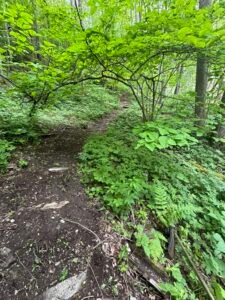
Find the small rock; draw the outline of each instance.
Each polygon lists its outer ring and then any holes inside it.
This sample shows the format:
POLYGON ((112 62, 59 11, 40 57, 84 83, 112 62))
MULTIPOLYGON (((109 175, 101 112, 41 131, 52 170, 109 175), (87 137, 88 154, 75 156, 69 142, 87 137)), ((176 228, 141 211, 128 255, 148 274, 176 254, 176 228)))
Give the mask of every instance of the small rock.
POLYGON ((70 202, 68 201, 62 201, 60 202, 53 202, 45 204, 44 206, 39 209, 43 210, 54 209, 59 209, 68 204, 70 202))
POLYGON ((61 172, 65 171, 69 169, 68 167, 57 167, 53 168, 49 168, 48 171, 51 172, 61 172))
POLYGON ((76 276, 71 277, 56 285, 50 288, 45 292, 37 299, 42 300, 57 300, 59 299, 64 300, 68 300, 72 298, 81 288, 83 283, 86 280, 87 272, 85 271, 76 276))
POLYGON ((9 248, 5 247, 1 248, 0 249, 0 262, 1 260, 0 267, 0 271, 1 269, 3 270, 7 268, 13 263, 16 261, 16 260, 13 255, 11 250, 9 248))
POLYGON ((50 274, 53 274, 55 272, 55 268, 50 268, 49 271, 50 274))

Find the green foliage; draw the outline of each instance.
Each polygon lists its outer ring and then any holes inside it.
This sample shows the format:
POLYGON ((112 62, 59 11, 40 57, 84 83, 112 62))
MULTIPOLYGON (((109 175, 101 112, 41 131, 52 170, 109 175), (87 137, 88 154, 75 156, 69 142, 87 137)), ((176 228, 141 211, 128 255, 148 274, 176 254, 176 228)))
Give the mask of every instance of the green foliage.
POLYGON ((20 159, 18 163, 19 167, 22 168, 26 168, 28 165, 29 164, 27 160, 21 159, 20 159))
POLYGON ((135 234, 136 244, 139 247, 143 248, 144 251, 148 258, 149 257, 150 257, 155 261, 163 260, 163 253, 164 255, 163 245, 166 241, 166 239, 160 232, 155 230, 151 230, 148 234, 144 232, 144 227, 141 225, 137 225, 135 234))
MULTIPOLYGON (((225 277, 224 252, 224 241, 225 225, 224 221, 225 211, 224 201, 225 197, 225 161, 222 153, 202 143, 185 146, 177 146, 170 149, 157 149, 150 151, 145 147, 141 147, 135 150, 138 140, 137 135, 132 130, 137 127, 138 118, 132 115, 133 121, 129 115, 128 119, 124 116, 119 118, 118 122, 103 135, 93 136, 84 147, 81 157, 81 169, 84 181, 89 187, 90 194, 103 200, 104 204, 116 214, 126 221, 128 229, 135 232, 134 237, 138 246, 142 247, 146 255, 156 261, 163 257, 165 241, 164 235, 150 235, 170 226, 177 226, 179 235, 205 274, 209 276, 218 276, 225 277), (145 227, 149 219, 154 230, 149 232, 145 227), (132 221, 134 217, 136 221, 136 226, 132 221)), ((174 284, 165 287, 177 299, 195 299, 186 284, 176 280, 174 284)), ((193 276, 187 275, 186 281, 188 285, 193 281, 193 276)))
MULTIPOLYGON (((84 182, 89 184, 89 193, 102 199, 105 205, 122 218, 131 219, 131 210, 137 226, 129 224, 125 231, 134 230, 137 245, 143 248, 146 254, 154 260, 159 260, 163 255, 166 237, 160 232, 171 226, 177 226, 179 234, 186 245, 192 252, 201 269, 209 276, 224 276, 225 272, 224 256, 225 176, 225 161, 222 154, 197 140, 194 136, 203 136, 222 144, 225 138, 215 138, 216 124, 223 122, 224 110, 217 100, 223 88, 225 34, 223 17, 225 10, 223 1, 213 1, 212 5, 203 9, 196 9, 196 1, 177 0, 165 1, 140 1, 90 0, 80 7, 71 7, 68 1, 0 1, 0 27, 2 34, 0 38, 0 77, 5 90, 0 92, 0 168, 5 168, 14 145, 38 139, 39 128, 60 125, 82 125, 103 115, 119 105, 115 93, 106 91, 100 84, 110 85, 123 84, 133 95, 145 124, 140 124, 139 116, 130 114, 129 119, 122 117, 106 134, 94 137, 88 141, 81 156, 84 182), (206 57, 209 62, 210 90, 207 96, 207 109, 209 113, 206 128, 201 131, 193 127, 194 90, 194 71, 197 57, 206 57), (173 96, 173 90, 180 85, 186 94, 173 96), (149 233, 146 228, 150 219, 152 229, 149 233), (93 85, 85 85, 85 81, 91 81, 93 85)), ((173 269, 172 274, 176 274, 174 284, 166 287, 176 299, 192 299, 185 283, 177 270, 173 269)), ((218 295, 222 293, 216 284, 215 289, 218 295)), ((22 160, 18 164, 25 168, 26 163, 22 160)), ((193 282, 189 276, 187 281, 193 282)))
POLYGON ((225 289, 223 289, 221 285, 216 282, 213 282, 213 288, 215 293, 216 299, 221 300, 225 299, 225 289))
POLYGON ((184 128, 172 128, 165 124, 158 122, 149 122, 134 129, 134 132, 139 138, 136 148, 137 149, 143 146, 147 148, 148 150, 153 151, 156 149, 163 149, 175 146, 187 146, 195 143, 198 141, 193 137, 191 135, 191 130, 184 128))
POLYGON ((69 272, 67 268, 66 267, 61 271, 59 279, 60 281, 64 281, 66 278, 67 280, 67 278, 69 274, 69 272))
MULTIPOLYGON (((110 91, 99 85, 85 85, 80 88, 70 88, 66 87, 59 92, 54 98, 50 98, 51 101, 45 109, 40 110, 32 117, 29 116, 30 108, 26 103, 21 103, 18 94, 11 94, 8 89, 0 90, 0 137, 1 141, 8 144, 8 146, 2 144, 1 149, 2 162, 0 165, 0 169, 6 168, 8 160, 10 156, 11 148, 28 142, 38 142, 41 134, 47 131, 52 126, 66 125, 75 126, 85 125, 89 122, 98 118, 110 111, 117 108, 119 103, 118 99, 117 92, 110 91)), ((17 163, 21 167, 25 167, 28 165, 23 159, 17 163)))
POLYGON ((62 124, 67 125, 82 125, 86 124, 92 120, 99 118, 113 109, 117 108, 119 103, 117 93, 109 90, 99 85, 89 84, 88 86, 87 84, 81 87, 66 87, 60 90, 59 90, 57 94, 50 98, 48 106, 43 109, 38 111, 36 115, 36 118, 39 124, 52 125, 50 126, 62 124))
POLYGON ((171 267, 168 268, 168 271, 172 276, 174 280, 174 283, 166 283, 160 284, 160 286, 162 289, 164 291, 171 294, 175 299, 179 300, 183 300, 187 299, 189 300, 193 300, 197 299, 195 296, 189 289, 185 279, 184 278, 180 270, 179 265, 176 264, 171 267))
POLYGON ((12 150, 14 150, 15 147, 11 143, 6 140, 4 140, 0 139, 0 171, 3 170, 5 170, 7 168, 8 162, 10 158, 12 150))
POLYGON ((119 270, 122 272, 127 272, 129 268, 128 263, 129 252, 129 248, 127 244, 126 244, 124 245, 120 248, 120 250, 118 256, 119 266, 119 270))
POLYGON ((12 141, 16 144, 22 144, 28 141, 33 141, 38 139, 39 134, 40 130, 29 116, 29 108, 25 103, 21 103, 19 98, 17 94, 12 94, 7 90, 2 90, 1 88, 0 93, 0 138, 6 139, 12 141))
MULTIPOLYGON (((42 2, 18 1, 0 5, 1 16, 0 23, 3 32, 2 43, 0 50, 0 60, 4 73, 13 86, 13 90, 17 90, 32 106, 32 112, 44 106, 49 100, 49 96, 66 85, 74 85, 84 81, 96 78, 115 81, 125 84, 132 92, 140 107, 145 120, 155 119, 162 108, 164 103, 164 96, 167 86, 171 87, 180 77, 175 74, 177 69, 181 64, 185 65, 186 57, 192 64, 196 57, 196 52, 205 54, 206 48, 209 56, 213 55, 222 56, 218 51, 218 45, 224 37, 223 23, 218 21, 224 11, 224 7, 217 2, 208 8, 197 10, 195 1, 173 0, 168 3, 156 1, 149 3, 145 1, 141 4, 137 1, 128 1, 118 2, 111 0, 106 3, 102 1, 89 1, 79 9, 72 8, 68 1, 59 1, 42 2), (140 18, 133 17, 140 14, 140 18)), ((166 139, 161 139, 163 144, 166 139)))
POLYGON ((190 203, 185 203, 182 198, 174 187, 170 183, 157 180, 156 179, 151 186, 151 190, 150 192, 152 197, 148 207, 152 209, 155 213, 157 215, 158 219, 163 225, 167 226, 171 226, 175 225, 180 221, 185 218, 185 214, 193 214, 195 207, 190 203))

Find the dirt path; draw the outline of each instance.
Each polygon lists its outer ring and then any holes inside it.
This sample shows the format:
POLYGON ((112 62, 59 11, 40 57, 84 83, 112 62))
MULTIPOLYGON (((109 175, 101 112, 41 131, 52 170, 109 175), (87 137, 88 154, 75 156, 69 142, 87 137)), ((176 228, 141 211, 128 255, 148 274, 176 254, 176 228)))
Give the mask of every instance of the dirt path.
POLYGON ((88 200, 80 181, 77 169, 78 155, 88 136, 93 132, 103 131, 111 121, 115 119, 118 113, 114 112, 84 129, 70 128, 63 128, 55 130, 54 134, 45 138, 39 146, 28 146, 23 153, 23 158, 29 161, 28 168, 21 170, 14 168, 6 175, 2 176, 0 180, 0 249, 10 249, 9 262, 4 266, 4 262, 0 261, 0 299, 4 300, 15 299, 34 299, 48 288, 52 286, 66 278, 87 270, 87 279, 81 291, 74 299, 126 299, 124 288, 120 281, 112 258, 102 250, 104 243, 100 245, 96 235, 103 241, 107 235, 107 226, 102 220, 102 214, 98 209, 98 205, 88 200), (69 168, 63 171, 51 172, 49 168, 69 168), (69 223, 65 218, 79 223, 69 223), (50 205, 58 205, 62 208, 54 208, 50 205), (118 292, 120 296, 112 298, 118 292))

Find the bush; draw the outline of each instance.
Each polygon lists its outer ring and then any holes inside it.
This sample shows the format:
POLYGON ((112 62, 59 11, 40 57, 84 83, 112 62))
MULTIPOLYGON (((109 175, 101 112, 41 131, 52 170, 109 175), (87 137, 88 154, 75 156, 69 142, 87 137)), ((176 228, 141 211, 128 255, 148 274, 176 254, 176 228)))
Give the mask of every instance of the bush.
POLYGON ((12 150, 15 148, 11 143, 6 140, 4 140, 0 139, 0 171, 4 171, 7 168, 8 162, 10 158, 12 150))

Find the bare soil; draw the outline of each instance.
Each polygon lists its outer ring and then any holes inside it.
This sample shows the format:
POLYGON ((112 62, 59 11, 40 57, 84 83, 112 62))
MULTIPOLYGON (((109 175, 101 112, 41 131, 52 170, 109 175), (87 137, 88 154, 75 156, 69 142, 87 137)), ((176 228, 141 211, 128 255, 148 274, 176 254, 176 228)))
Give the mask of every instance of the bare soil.
MULTIPOLYGON (((57 128, 49 135, 43 138, 39 145, 30 145, 23 149, 22 157, 29 162, 28 167, 23 169, 17 167, 16 164, 12 164, 9 172, 0 178, 0 248, 6 247, 10 249, 13 258, 5 268, 0 269, 0 300, 16 300, 35 299, 47 289, 66 278, 87 270, 87 280, 79 293, 73 299, 128 299, 132 289, 131 284, 126 282, 126 278, 118 273, 116 261, 121 239, 113 233, 110 226, 105 220, 105 212, 100 211, 100 203, 89 200, 80 181, 80 176, 78 170, 79 154, 87 138, 94 132, 102 132, 116 117, 119 112, 115 111, 100 120, 84 128, 65 127, 57 128), (63 167, 69 169, 51 173, 48 168, 63 167), (61 204, 61 208, 43 208, 47 204, 53 204, 61 204)), ((157 299, 142 296, 137 299, 157 299)))

